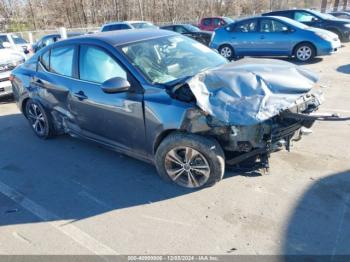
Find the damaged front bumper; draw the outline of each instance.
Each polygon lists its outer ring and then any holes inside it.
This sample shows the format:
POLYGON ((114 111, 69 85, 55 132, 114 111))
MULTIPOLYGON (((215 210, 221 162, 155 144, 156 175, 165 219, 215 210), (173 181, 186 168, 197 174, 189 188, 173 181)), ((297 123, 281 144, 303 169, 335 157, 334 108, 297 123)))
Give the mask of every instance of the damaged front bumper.
POLYGON ((283 111, 275 117, 255 126, 231 126, 232 131, 224 143, 225 150, 229 152, 235 152, 234 157, 228 158, 225 162, 231 166, 235 166, 248 159, 260 159, 252 166, 259 167, 268 168, 268 162, 269 154, 280 150, 284 148, 289 151, 293 141, 299 141, 304 134, 309 134, 311 130, 309 130, 317 119, 309 116, 316 111, 323 100, 323 95, 319 92, 311 92, 301 97, 288 109, 283 111))

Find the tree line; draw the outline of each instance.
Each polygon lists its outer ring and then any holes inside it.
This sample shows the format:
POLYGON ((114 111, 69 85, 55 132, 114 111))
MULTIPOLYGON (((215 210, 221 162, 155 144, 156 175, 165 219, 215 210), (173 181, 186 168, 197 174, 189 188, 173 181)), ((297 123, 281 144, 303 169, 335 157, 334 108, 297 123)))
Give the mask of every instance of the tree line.
POLYGON ((235 17, 257 14, 265 11, 289 8, 314 8, 321 9, 321 6, 347 5, 347 0, 0 0, 0 31, 19 31, 53 29, 62 26, 70 28, 99 26, 109 21, 130 20, 146 20, 158 24, 174 22, 188 22, 195 23, 202 17, 215 15, 235 17))

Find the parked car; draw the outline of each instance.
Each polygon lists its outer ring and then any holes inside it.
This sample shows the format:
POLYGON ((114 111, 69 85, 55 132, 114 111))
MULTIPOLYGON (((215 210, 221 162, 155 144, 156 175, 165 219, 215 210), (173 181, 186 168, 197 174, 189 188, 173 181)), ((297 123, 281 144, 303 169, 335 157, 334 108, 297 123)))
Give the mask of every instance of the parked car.
POLYGON ((350 12, 346 11, 333 11, 335 12, 330 12, 329 14, 338 18, 343 19, 350 19, 350 12))
POLYGON ((12 94, 12 86, 10 80, 10 75, 12 70, 17 66, 23 63, 25 60, 22 54, 17 51, 7 48, 5 48, 1 43, 0 46, 0 98, 4 96, 6 96, 12 94))
POLYGON ((233 22, 233 19, 226 17, 208 17, 206 18, 202 18, 198 26, 201 30, 208 31, 213 31, 218 28, 224 26, 233 22))
POLYGON ((112 31, 120 30, 135 29, 157 29, 159 28, 150 22, 144 21, 124 21, 122 22, 114 22, 106 24, 101 27, 101 32, 112 31))
MULTIPOLYGON (((61 40, 61 35, 57 33, 55 34, 50 34, 42 36, 37 42, 32 45, 32 49, 34 53, 38 51, 44 47, 48 45, 58 41, 61 40)), ((70 32, 66 34, 68 38, 77 36, 82 35, 82 33, 74 32, 70 32)))
POLYGON ((160 27, 160 29, 163 29, 173 31, 184 35, 192 38, 208 46, 210 42, 212 34, 212 32, 207 31, 203 31, 196 27, 190 24, 171 24, 173 25, 168 25, 160 27))
POLYGON ((30 43, 20 36, 16 34, 12 33, 0 33, 0 45, 3 45, 4 42, 8 43, 9 44, 5 44, 7 48, 11 48, 14 50, 15 50, 25 53, 23 54, 28 54, 30 51, 31 46, 30 43))
POLYGON ((97 33, 59 41, 42 49, 12 73, 12 82, 15 100, 38 138, 47 138, 64 133, 94 141, 114 150, 155 164, 160 176, 183 187, 196 188, 211 185, 223 178, 226 164, 233 165, 252 158, 252 164, 267 168, 269 153, 290 145, 291 139, 299 140, 304 128, 310 128, 315 121, 308 115, 319 107, 316 82, 318 78, 312 72, 283 61, 259 60, 230 63, 216 52, 187 37, 165 30, 129 30, 112 34, 97 33))
POLYGON ((340 19, 328 14, 322 13, 314 10, 304 9, 292 9, 294 10, 277 11, 264 14, 262 15, 269 16, 282 16, 287 17, 302 23, 309 26, 324 29, 336 33, 341 41, 345 42, 350 40, 350 21, 346 19, 340 19))
POLYGON ((328 31, 316 28, 312 28, 288 18, 284 17, 271 17, 266 16, 258 17, 248 18, 234 22, 227 26, 216 30, 212 39, 210 47, 218 50, 221 55, 230 60, 236 57, 247 56, 293 56, 298 60, 302 62, 307 62, 311 60, 316 56, 329 55, 336 51, 341 45, 340 41, 337 35, 328 31))

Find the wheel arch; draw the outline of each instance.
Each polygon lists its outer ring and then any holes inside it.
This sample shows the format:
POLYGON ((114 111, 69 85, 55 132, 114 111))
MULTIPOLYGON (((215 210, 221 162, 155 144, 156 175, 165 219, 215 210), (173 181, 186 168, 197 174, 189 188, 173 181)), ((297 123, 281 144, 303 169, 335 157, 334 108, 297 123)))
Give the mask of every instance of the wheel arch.
POLYGON ((177 132, 181 132, 181 130, 177 129, 168 129, 164 130, 157 136, 153 145, 153 154, 155 154, 158 148, 161 143, 166 137, 172 133, 177 132))
POLYGON ((296 48, 301 45, 304 44, 308 44, 312 46, 315 52, 315 56, 317 56, 318 51, 316 45, 310 41, 300 41, 302 42, 297 42, 299 43, 295 44, 292 50, 292 55, 295 55, 296 48))

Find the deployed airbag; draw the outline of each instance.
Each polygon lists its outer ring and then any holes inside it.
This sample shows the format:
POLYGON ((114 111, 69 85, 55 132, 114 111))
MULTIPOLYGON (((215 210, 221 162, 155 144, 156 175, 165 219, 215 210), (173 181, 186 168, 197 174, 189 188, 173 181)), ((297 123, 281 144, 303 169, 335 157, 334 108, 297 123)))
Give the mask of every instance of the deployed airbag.
POLYGON ((237 62, 228 63, 221 67, 204 71, 196 75, 187 81, 190 88, 196 98, 197 104, 201 109, 224 123, 232 125, 253 125, 264 121, 272 117, 277 115, 282 111, 292 106, 297 99, 309 92, 318 80, 318 77, 310 71, 290 63, 278 60, 266 59, 244 59, 237 62))

